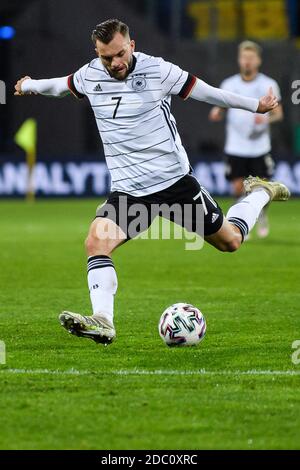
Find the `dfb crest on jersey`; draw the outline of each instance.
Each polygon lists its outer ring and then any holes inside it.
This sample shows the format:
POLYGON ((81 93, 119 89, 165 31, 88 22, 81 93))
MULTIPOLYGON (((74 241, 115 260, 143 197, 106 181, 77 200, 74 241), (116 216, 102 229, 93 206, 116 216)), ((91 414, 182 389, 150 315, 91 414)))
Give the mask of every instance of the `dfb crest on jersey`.
POLYGON ((145 89, 146 85, 146 79, 142 76, 134 76, 132 82, 132 88, 136 91, 141 91, 145 89))

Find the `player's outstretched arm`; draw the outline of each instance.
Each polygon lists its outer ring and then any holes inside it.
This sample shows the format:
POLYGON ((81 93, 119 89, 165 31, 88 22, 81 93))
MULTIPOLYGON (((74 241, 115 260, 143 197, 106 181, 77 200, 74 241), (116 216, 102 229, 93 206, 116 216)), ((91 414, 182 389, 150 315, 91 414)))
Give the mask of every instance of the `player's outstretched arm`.
POLYGON ((64 77, 49 79, 34 80, 27 76, 17 81, 15 88, 14 96, 21 96, 34 94, 37 95, 39 94, 52 97, 63 97, 71 93, 68 84, 68 76, 64 77))
POLYGON ((189 95, 189 97, 223 108, 235 108, 242 109, 256 113, 265 113, 272 110, 278 106, 278 100, 274 95, 272 89, 270 89, 268 95, 258 99, 251 98, 234 93, 221 89, 213 87, 198 78, 192 90, 189 95))

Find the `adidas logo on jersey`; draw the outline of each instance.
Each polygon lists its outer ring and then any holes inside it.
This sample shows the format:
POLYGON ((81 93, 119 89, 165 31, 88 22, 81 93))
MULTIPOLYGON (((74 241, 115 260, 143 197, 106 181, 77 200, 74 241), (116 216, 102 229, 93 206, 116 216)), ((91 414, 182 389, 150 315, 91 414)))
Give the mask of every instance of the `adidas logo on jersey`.
POLYGON ((98 83, 93 90, 95 92, 103 91, 102 90, 101 85, 98 83))
POLYGON ((219 214, 215 213, 212 213, 212 223, 213 223, 219 218, 219 214))

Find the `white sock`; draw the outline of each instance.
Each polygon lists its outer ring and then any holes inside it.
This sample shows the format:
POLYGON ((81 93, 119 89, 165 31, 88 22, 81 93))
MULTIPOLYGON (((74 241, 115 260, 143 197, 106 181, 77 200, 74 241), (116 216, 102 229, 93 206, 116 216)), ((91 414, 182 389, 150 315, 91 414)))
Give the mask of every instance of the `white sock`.
POLYGON ((113 316, 114 296, 117 290, 118 285, 116 273, 113 262, 109 256, 92 256, 88 258, 88 283, 93 312, 93 316, 97 318, 97 316, 106 318, 109 322, 113 323, 113 316))
POLYGON ((264 225, 268 223, 268 218, 267 211, 264 209, 263 209, 260 214, 258 220, 259 223, 264 225))
POLYGON ((239 202, 231 207, 228 212, 226 217, 229 222, 237 226, 240 230, 243 238, 251 231, 255 224, 264 206, 270 201, 270 197, 268 193, 263 189, 259 189, 254 191, 244 198, 239 202))

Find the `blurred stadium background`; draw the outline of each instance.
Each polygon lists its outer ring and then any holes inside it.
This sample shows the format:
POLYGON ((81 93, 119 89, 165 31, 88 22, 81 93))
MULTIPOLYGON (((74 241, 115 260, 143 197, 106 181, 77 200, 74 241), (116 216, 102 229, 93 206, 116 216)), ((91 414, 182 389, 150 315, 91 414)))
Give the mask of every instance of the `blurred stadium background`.
MULTIPOLYGON (((284 181, 295 195, 300 194, 300 107, 292 103, 292 82, 300 78, 300 6, 297 0, 150 0, 105 1, 53 0, 35 1, 1 0, 0 11, 0 78, 6 85, 6 104, 0 105, 0 197, 23 197, 26 191, 27 169, 23 151, 15 144, 14 137, 18 129, 27 118, 36 118, 38 126, 38 161, 35 171, 35 183, 38 197, 102 196, 108 192, 109 181, 101 145, 92 112, 87 101, 77 102, 71 97, 60 100, 32 97, 18 99, 13 96, 13 88, 17 79, 25 75, 35 78, 48 78, 70 74, 95 56, 89 34, 96 24, 110 17, 118 17, 129 24, 132 37, 137 41, 137 50, 157 55, 174 62, 213 85, 218 86, 224 78, 237 72, 237 44, 244 39, 252 39, 260 43, 264 50, 262 71, 278 81, 282 91, 285 120, 273 126, 273 154, 277 163, 276 177, 284 181)), ((187 104, 174 97, 173 109, 183 141, 196 174, 211 192, 217 195, 227 195, 230 189, 223 175, 222 151, 224 136, 224 124, 209 123, 207 118, 210 106, 190 100, 187 104)))

